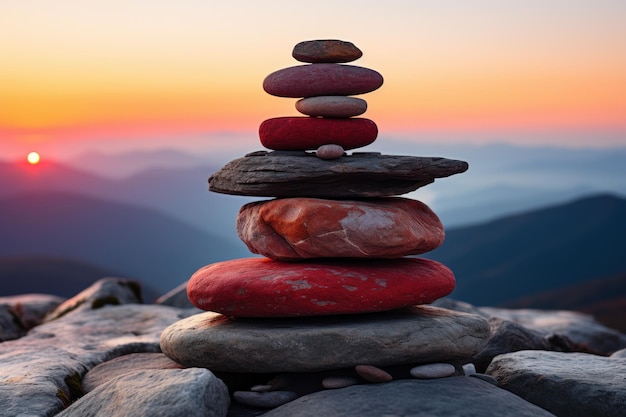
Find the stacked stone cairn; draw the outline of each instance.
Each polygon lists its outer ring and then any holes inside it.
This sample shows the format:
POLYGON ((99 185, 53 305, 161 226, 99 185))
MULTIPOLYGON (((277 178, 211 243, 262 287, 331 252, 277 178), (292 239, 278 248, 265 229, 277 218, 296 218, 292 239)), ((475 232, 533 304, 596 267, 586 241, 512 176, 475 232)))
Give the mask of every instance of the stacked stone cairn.
POLYGON ((263 256, 231 260, 204 266, 192 276, 187 285, 188 298, 196 307, 208 311, 184 319, 168 327, 161 336, 162 352, 181 364, 224 373, 268 374, 269 382, 233 393, 235 398, 244 404, 273 407, 296 398, 299 394, 278 380, 286 376, 304 373, 320 376, 320 389, 341 387, 356 383, 378 383, 400 378, 442 377, 462 373, 462 365, 482 349, 489 335, 489 324, 481 317, 425 305, 451 293, 456 281, 450 269, 435 261, 414 256, 433 250, 444 241, 444 227, 434 212, 419 200, 397 197, 441 178, 466 171, 467 162, 442 158, 382 155, 378 153, 346 152, 375 142, 378 131, 375 122, 358 116, 366 111, 366 101, 352 96, 374 91, 384 83, 378 71, 346 64, 363 55, 353 43, 336 40, 316 40, 297 43, 292 57, 307 64, 281 69, 267 76, 262 86, 269 95, 297 98, 296 109, 305 116, 272 118, 261 123, 259 134, 262 145, 272 151, 256 151, 229 163, 208 179, 211 192, 275 198, 244 204, 237 217, 237 232, 250 251, 263 256))

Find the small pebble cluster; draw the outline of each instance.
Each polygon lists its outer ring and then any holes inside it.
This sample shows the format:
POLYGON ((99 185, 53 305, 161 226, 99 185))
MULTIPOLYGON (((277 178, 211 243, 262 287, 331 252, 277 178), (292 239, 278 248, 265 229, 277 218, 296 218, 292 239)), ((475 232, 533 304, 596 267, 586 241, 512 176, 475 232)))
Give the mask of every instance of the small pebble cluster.
MULTIPOLYGON (((373 174, 366 164, 376 165, 384 155, 345 152, 373 143, 379 133, 373 120, 357 117, 367 110, 367 102, 354 96, 374 91, 383 84, 383 76, 371 69, 343 64, 358 59, 363 54, 353 43, 337 40, 316 40, 297 43, 292 54, 295 59, 308 64, 281 69, 267 76, 262 85, 267 93, 281 97, 299 98, 295 108, 305 116, 266 119, 259 128, 260 144, 274 152, 251 153, 242 159, 252 161, 247 169, 231 170, 232 162, 209 179, 210 190, 217 181, 223 193, 279 197, 243 205, 237 219, 237 234, 252 252, 263 256, 208 264, 195 273, 187 284, 189 301, 209 313, 184 319, 165 330, 161 339, 162 352, 185 366, 205 367, 213 371, 278 373, 342 371, 320 378, 320 389, 335 389, 362 383, 384 383, 398 378, 440 378, 462 373, 461 361, 479 352, 489 335, 488 323, 481 318, 458 315, 426 305, 449 294, 455 287, 454 273, 443 264, 415 256, 437 248, 444 241, 444 227, 434 212, 422 202, 396 196, 394 183, 410 183, 413 189, 467 169, 466 162, 412 159, 405 162, 420 172, 419 177, 398 180, 393 173, 373 174), (274 165, 291 164, 305 166, 314 158, 313 170, 343 184, 341 195, 333 195, 334 184, 309 177, 311 183, 294 178, 292 172, 275 170, 274 165), (365 168, 348 176, 347 183, 368 183, 367 173, 379 177, 373 193, 349 185, 338 175, 355 160, 366 158, 365 168), (256 171, 273 172, 282 184, 289 184, 292 195, 282 195, 275 184, 246 194, 246 186, 270 183, 274 180, 248 175, 256 171), (472 334, 472 342, 450 346, 450 341, 472 334), (237 185, 231 186, 221 180, 225 177, 237 185), (332 198, 323 198, 325 187, 332 198)), ((275 380, 233 393, 234 400, 250 406, 272 408, 298 398, 298 394, 275 380)))

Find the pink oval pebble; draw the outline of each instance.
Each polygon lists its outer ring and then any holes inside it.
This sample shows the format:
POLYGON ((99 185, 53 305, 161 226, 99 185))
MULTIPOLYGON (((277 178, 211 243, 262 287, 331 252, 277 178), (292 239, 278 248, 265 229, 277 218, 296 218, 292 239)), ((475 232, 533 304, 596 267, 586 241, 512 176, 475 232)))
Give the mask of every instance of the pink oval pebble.
POLYGON ((325 144, 336 144, 347 150, 366 146, 372 143, 376 139, 378 132, 376 124, 371 120, 364 118, 356 118, 338 119, 303 117, 279 117, 266 120, 259 126, 259 137, 262 145, 273 150, 314 150, 325 144))
POLYGON ((322 159, 336 159, 344 155, 344 149, 340 145, 330 144, 326 144, 328 145, 323 145, 318 148, 316 152, 316 156, 322 159))
POLYGON ((356 116, 363 114, 367 109, 367 102, 363 99, 345 96, 318 96, 303 98, 296 102, 295 106, 298 111, 303 114, 315 117, 327 117, 344 118, 356 116))
POLYGON ((393 377, 385 371, 377 367, 370 365, 355 365, 355 371, 364 379, 369 382, 376 383, 393 381, 393 377))
POLYGON ((344 96, 364 94, 378 89, 383 83, 382 75, 371 69, 357 66, 329 63, 320 63, 283 68, 270 74, 263 80, 263 88, 267 93, 275 96, 296 98, 301 97, 342 95, 344 96))
POLYGON ((187 286, 188 299, 198 308, 231 316, 250 317, 272 317, 311 316, 341 314, 353 314, 391 310, 430 302, 449 294, 454 289, 455 281, 453 273, 444 265, 432 260, 420 258, 404 258, 385 260, 348 260, 287 263, 263 258, 242 258, 212 264, 198 270, 190 279, 187 286))

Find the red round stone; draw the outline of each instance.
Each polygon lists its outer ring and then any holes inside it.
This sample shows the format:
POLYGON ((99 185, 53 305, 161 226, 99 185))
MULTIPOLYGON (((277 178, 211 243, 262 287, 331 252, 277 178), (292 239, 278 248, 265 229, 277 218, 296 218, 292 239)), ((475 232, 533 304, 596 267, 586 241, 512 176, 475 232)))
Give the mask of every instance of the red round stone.
POLYGON ((344 96, 364 94, 378 89, 383 83, 383 76, 375 70, 357 66, 331 63, 314 63, 316 64, 303 65, 285 68, 269 74, 263 81, 263 89, 269 94, 276 96, 297 98, 301 97, 342 95, 344 96))
POLYGON ((266 120, 259 126, 259 135, 262 145, 269 149, 276 150, 314 150, 323 145, 330 144, 339 145, 346 150, 362 147, 371 144, 376 139, 378 132, 376 124, 371 120, 364 118, 354 118, 338 119, 303 117, 279 117, 266 120))
POLYGON ((211 264, 197 271, 188 282, 187 289, 189 300, 198 308, 231 316, 250 317, 278 317, 365 313, 390 310, 432 302, 451 293, 455 285, 454 275, 448 267, 435 261, 421 258, 402 258, 386 260, 351 261, 347 260, 288 263, 262 258, 244 258, 211 264))

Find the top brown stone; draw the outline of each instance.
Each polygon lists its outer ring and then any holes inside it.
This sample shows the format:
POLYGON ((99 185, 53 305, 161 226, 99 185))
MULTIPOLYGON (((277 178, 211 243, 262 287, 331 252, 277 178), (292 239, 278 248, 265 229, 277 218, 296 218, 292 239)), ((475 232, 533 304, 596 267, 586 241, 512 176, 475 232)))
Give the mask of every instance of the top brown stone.
POLYGON ((293 49, 292 56, 298 61, 310 63, 344 63, 354 61, 362 56, 362 51, 350 42, 338 40, 312 40, 298 43, 293 49))

